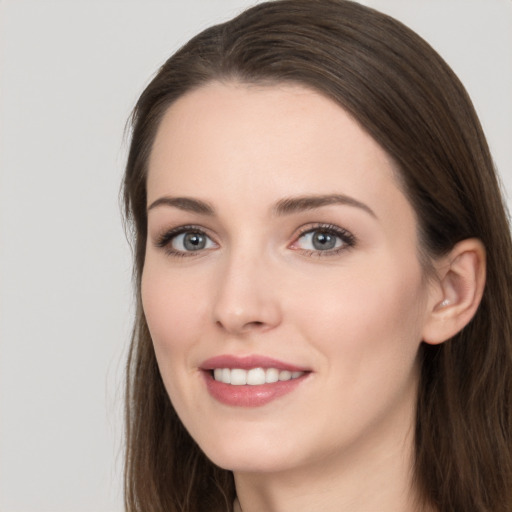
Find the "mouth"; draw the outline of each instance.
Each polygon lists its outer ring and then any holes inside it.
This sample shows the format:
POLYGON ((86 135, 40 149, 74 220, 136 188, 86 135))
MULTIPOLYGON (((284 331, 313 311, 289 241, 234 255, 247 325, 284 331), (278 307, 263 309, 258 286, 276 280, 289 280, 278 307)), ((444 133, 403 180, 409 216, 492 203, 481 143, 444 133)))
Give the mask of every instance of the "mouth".
POLYGON ((262 356, 253 356, 239 357, 227 355, 209 359, 200 366, 205 379, 207 390, 214 399, 226 405, 232 406, 251 407, 262 406, 293 391, 311 374, 311 370, 262 356))
POLYGON ((283 382, 298 378, 306 374, 304 371, 297 371, 281 370, 277 368, 268 368, 256 367, 248 370, 240 368, 216 368, 209 372, 215 381, 236 386, 246 385, 253 386, 283 382))

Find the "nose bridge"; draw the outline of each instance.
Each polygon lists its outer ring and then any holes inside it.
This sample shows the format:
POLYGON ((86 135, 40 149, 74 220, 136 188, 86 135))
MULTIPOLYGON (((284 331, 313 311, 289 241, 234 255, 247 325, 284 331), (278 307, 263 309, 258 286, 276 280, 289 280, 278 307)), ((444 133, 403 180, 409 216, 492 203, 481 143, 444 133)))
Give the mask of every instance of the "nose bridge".
POLYGON ((274 270, 268 258, 261 252, 254 251, 254 248, 240 246, 231 249, 224 259, 222 269, 219 273, 217 283, 217 292, 213 310, 214 322, 225 330, 232 333, 242 333, 249 330, 257 329, 261 330, 270 328, 279 324, 281 319, 281 313, 277 290, 273 280, 274 270))

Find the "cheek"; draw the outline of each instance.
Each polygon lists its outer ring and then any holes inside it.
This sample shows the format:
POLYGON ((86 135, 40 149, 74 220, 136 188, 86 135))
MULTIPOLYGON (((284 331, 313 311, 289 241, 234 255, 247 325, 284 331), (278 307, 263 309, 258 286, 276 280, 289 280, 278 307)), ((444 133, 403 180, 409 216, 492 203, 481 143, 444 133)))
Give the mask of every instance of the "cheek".
MULTIPOLYGON (((202 322, 200 302, 201 296, 190 286, 190 282, 185 283, 177 276, 150 263, 144 268, 141 285, 142 305, 158 359, 160 364, 164 355, 175 355, 197 340, 199 327, 202 322)), ((166 362, 172 362, 174 358, 169 358, 166 362)))
POLYGON ((152 341, 159 369, 167 392, 176 410, 184 412, 190 409, 190 403, 197 403, 196 387, 190 386, 191 378, 195 381, 197 377, 197 370, 191 358, 195 348, 200 342, 206 316, 204 289, 194 289, 195 280, 185 279, 186 272, 172 272, 164 265, 154 263, 151 259, 145 266, 141 283, 142 304, 152 341))
POLYGON ((417 354, 421 339, 421 307, 423 292, 420 273, 414 270, 407 274, 409 279, 403 279, 403 275, 383 274, 379 277, 353 273, 337 280, 321 290, 314 288, 314 294, 308 286, 309 294, 297 310, 296 322, 300 322, 309 342, 319 355, 320 378, 323 391, 321 397, 315 399, 319 410, 323 416, 327 415, 327 429, 335 438, 342 429, 350 439, 354 440, 380 425, 385 418, 400 418, 393 428, 409 418, 410 408, 415 399, 418 371, 417 354))
POLYGON ((350 272, 340 272, 338 276, 320 287, 305 282, 302 291, 294 295, 304 297, 292 306, 311 340, 324 355, 329 357, 331 366, 335 360, 345 367, 343 374, 354 378, 359 374, 380 374, 387 369, 403 368, 404 363, 412 365, 421 341, 424 288, 421 269, 415 265, 395 266, 381 265, 378 272, 372 273, 366 271, 358 272, 352 268, 350 272))

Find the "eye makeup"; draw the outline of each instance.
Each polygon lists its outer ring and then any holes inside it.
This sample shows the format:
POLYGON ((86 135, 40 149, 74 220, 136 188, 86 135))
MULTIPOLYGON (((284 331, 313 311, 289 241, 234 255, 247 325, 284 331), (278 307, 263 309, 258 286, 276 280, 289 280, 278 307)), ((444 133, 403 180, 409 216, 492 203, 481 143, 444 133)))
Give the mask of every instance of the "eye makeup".
POLYGON ((342 252, 354 247, 356 244, 356 239, 354 235, 347 230, 336 225, 320 223, 301 227, 299 232, 294 241, 290 246, 291 249, 296 250, 307 256, 321 257, 330 256, 336 256, 342 252), (304 247, 308 245, 312 248, 304 247))
MULTIPOLYGON (((354 247, 356 243, 356 237, 347 230, 336 225, 324 223, 311 223, 301 227, 293 237, 292 243, 288 245, 289 249, 299 252, 305 256, 318 257, 335 256, 354 247)), ((166 254, 173 257, 191 257, 200 255, 207 251, 217 249, 219 245, 206 229, 197 225, 183 225, 164 231, 156 237, 154 244, 156 248, 165 250, 166 254)))
POLYGON ((156 238, 155 246, 160 249, 164 249, 167 255, 175 257, 185 257, 196 256, 208 250, 218 247, 217 243, 207 234, 205 229, 199 226, 193 225, 184 225, 165 231, 156 238))

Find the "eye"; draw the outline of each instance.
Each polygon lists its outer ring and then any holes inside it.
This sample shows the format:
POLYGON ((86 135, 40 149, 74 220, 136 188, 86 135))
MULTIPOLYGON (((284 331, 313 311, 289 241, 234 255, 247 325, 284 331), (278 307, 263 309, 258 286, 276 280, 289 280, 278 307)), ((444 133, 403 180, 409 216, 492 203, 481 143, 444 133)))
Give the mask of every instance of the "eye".
POLYGON ((198 232, 184 232, 172 238, 171 244, 172 248, 178 251, 196 251, 212 247, 213 243, 209 237, 202 233, 198 232))
POLYGON ((322 253, 331 254, 336 254, 340 251, 348 248, 354 246, 355 242, 355 238, 352 234, 345 230, 336 226, 321 226, 303 231, 292 245, 292 248, 304 251, 309 254, 318 254, 322 253))
POLYGON ((192 255, 189 253, 199 252, 217 247, 217 244, 205 233, 199 229, 191 227, 182 227, 168 231, 163 234, 156 242, 157 247, 165 248, 170 255, 177 255, 181 256, 192 255))

